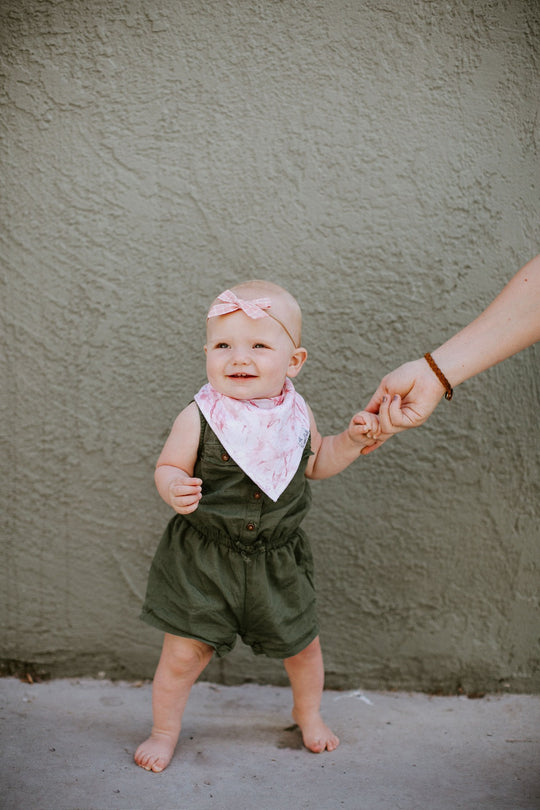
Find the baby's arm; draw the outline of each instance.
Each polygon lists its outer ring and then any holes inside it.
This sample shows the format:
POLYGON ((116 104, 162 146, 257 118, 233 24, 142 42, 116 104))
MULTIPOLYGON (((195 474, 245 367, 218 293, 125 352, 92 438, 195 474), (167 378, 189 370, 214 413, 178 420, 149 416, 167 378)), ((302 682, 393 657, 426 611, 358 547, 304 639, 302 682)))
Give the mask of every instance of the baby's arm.
POLYGON ((174 424, 157 462, 155 473, 155 482, 159 493, 165 502, 173 508, 178 514, 188 514, 196 510, 201 497, 202 479, 192 477, 197 457, 197 452, 200 435, 200 420, 197 405, 193 402, 184 409, 175 420, 174 424))
POLYGON ((311 444, 313 454, 310 458, 306 471, 306 477, 314 479, 321 479, 333 476, 340 472, 348 466, 362 454, 369 452, 368 448, 376 448, 390 436, 381 434, 378 418, 374 414, 364 411, 358 413, 353 416, 347 429, 340 434, 322 437, 317 428, 311 409, 308 408, 310 416, 311 444))

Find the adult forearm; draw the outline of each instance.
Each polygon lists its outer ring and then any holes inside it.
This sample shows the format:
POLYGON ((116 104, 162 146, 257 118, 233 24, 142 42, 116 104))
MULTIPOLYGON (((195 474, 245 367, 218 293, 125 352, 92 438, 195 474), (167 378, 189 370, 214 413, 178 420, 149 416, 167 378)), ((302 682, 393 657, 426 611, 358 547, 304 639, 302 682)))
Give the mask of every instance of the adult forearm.
POLYGON ((525 265, 512 279, 480 316, 438 348, 432 351, 432 355, 450 382, 454 386, 509 357, 540 339, 540 254, 525 265))

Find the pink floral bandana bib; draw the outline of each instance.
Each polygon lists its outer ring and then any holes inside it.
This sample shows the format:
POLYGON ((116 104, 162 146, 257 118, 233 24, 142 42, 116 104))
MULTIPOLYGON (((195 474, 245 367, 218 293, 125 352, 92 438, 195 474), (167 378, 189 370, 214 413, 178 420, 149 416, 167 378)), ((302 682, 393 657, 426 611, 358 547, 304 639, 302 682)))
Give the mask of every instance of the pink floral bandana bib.
POLYGON ((201 388, 194 398, 203 415, 223 446, 238 465, 273 501, 277 501, 296 473, 310 432, 309 416, 305 401, 296 391, 291 381, 287 377, 282 393, 271 399, 238 400, 219 393, 208 383, 201 388))

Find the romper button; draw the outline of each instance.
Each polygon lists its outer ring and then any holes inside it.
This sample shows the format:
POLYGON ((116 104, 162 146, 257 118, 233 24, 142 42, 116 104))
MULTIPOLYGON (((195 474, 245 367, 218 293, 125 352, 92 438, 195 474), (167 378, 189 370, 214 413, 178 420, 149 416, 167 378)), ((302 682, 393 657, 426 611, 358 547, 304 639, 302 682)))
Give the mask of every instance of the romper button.
POLYGON ((248 523, 246 529, 247 527, 248 531, 253 531, 255 528, 255 526, 252 522, 248 523))
POLYGON ((223 453, 221 456, 222 461, 226 462, 229 461, 229 456, 227 453, 223 453))
POLYGON ((257 492, 254 493, 253 497, 257 500, 259 500, 261 497, 261 493, 257 491, 257 492))

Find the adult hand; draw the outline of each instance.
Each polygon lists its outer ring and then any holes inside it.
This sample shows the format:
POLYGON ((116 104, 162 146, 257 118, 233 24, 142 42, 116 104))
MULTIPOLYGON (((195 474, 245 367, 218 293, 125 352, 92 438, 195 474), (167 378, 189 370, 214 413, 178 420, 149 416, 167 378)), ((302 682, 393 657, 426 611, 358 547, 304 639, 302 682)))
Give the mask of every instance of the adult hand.
MULTIPOLYGON (((430 354, 452 387, 504 360, 540 340, 540 254, 521 268, 485 310, 469 324, 430 354)), ((437 406, 446 390, 424 358, 403 364, 382 379, 366 410, 378 414, 382 431, 395 433, 422 425, 437 406)))
POLYGON ((365 410, 378 414, 382 433, 397 433, 409 428, 417 427, 424 423, 431 414, 445 393, 444 388, 423 358, 418 360, 407 362, 385 376, 381 381, 365 410))

